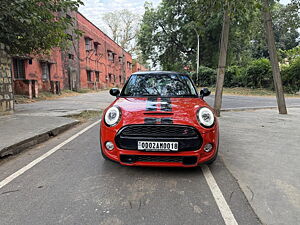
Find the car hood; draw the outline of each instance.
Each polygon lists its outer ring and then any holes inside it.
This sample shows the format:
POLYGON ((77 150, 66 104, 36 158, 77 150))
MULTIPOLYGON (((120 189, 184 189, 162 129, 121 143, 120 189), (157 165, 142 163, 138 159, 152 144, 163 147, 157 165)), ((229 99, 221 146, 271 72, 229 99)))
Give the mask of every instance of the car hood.
POLYGON ((176 124, 193 125, 197 122, 198 124, 196 114, 199 108, 205 106, 210 108, 206 102, 199 98, 159 98, 155 97, 141 98, 126 98, 122 97, 117 99, 112 105, 120 107, 122 112, 122 117, 121 122, 123 126, 130 124, 176 124))

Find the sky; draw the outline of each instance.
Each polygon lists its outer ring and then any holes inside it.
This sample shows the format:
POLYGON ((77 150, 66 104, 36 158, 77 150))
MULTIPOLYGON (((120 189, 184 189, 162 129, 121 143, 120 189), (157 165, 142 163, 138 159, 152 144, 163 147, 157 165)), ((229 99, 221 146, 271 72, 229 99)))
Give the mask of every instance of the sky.
MULTIPOLYGON (((87 18, 98 27, 104 31, 104 32, 109 34, 108 29, 103 22, 102 19, 103 14, 107 12, 110 12, 118 10, 127 9, 138 14, 142 15, 144 12, 144 6, 145 0, 83 0, 84 4, 84 6, 79 7, 79 11, 87 18)), ((161 0, 147 0, 148 2, 152 2, 154 7, 158 5, 161 0)), ((280 0, 280 3, 285 4, 289 3, 291 1, 289 0, 280 0)))
MULTIPOLYGON (((80 12, 93 23, 105 32, 107 31, 107 28, 103 22, 102 19, 103 14, 107 12, 111 12, 124 9, 127 9, 138 14, 143 15, 144 11, 144 6, 145 0, 83 0, 85 6, 81 6, 79 9, 80 12)), ((161 0, 147 0, 148 2, 152 2, 155 7, 158 5, 161 0)))

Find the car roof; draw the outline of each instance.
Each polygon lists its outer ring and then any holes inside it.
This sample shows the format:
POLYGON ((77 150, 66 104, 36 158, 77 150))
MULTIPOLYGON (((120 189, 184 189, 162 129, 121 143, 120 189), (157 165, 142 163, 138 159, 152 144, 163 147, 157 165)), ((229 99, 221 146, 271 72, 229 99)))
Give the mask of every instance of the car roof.
POLYGON ((169 71, 138 71, 140 72, 136 72, 131 75, 146 75, 151 74, 156 75, 171 74, 186 75, 188 74, 186 74, 181 72, 169 71))

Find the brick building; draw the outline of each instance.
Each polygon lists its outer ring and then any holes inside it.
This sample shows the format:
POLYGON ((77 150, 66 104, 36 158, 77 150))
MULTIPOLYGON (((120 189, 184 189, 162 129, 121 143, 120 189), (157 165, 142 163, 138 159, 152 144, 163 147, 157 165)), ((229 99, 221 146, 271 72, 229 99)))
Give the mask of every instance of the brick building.
POLYGON ((38 97, 39 90, 50 91, 50 90, 54 93, 58 92, 60 88, 63 88, 63 78, 62 55, 60 49, 57 48, 52 50, 50 55, 48 56, 23 57, 13 57, 12 62, 12 68, 14 80, 14 86, 15 94, 27 95, 31 97, 38 97))
POLYGON ((133 73, 141 71, 147 71, 148 69, 147 68, 136 61, 133 63, 133 67, 132 71, 133 73))
POLYGON ((76 18, 73 27, 66 31, 70 37, 71 45, 64 50, 57 48, 53 49, 49 55, 42 55, 26 57, 22 57, 16 56, 12 58, 12 68, 14 84, 14 90, 15 94, 27 95, 30 97, 38 97, 39 91, 50 91, 54 93, 58 93, 63 89, 78 90, 84 88, 97 89, 123 85, 132 72, 132 56, 111 39, 97 27, 87 19, 79 12, 73 12, 66 16, 76 18), (74 28, 83 31, 83 36, 79 39, 74 38, 74 28))
POLYGON ((124 50, 98 28, 85 18, 82 14, 77 13, 78 29, 84 32, 83 37, 79 41, 80 72, 81 82, 81 88, 101 88, 115 86, 119 86, 125 83, 126 80, 132 72, 132 56, 124 50))

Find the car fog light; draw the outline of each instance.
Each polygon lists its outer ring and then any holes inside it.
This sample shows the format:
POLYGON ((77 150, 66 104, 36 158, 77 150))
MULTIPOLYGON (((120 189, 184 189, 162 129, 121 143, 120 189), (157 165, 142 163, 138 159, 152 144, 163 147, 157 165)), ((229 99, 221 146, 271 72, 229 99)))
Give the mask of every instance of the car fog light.
POLYGON ((213 146, 210 142, 209 144, 206 144, 204 148, 205 153, 206 152, 210 152, 212 150, 213 146))
POLYGON ((107 149, 111 151, 112 150, 114 149, 114 144, 111 142, 106 142, 105 146, 106 146, 107 149))

